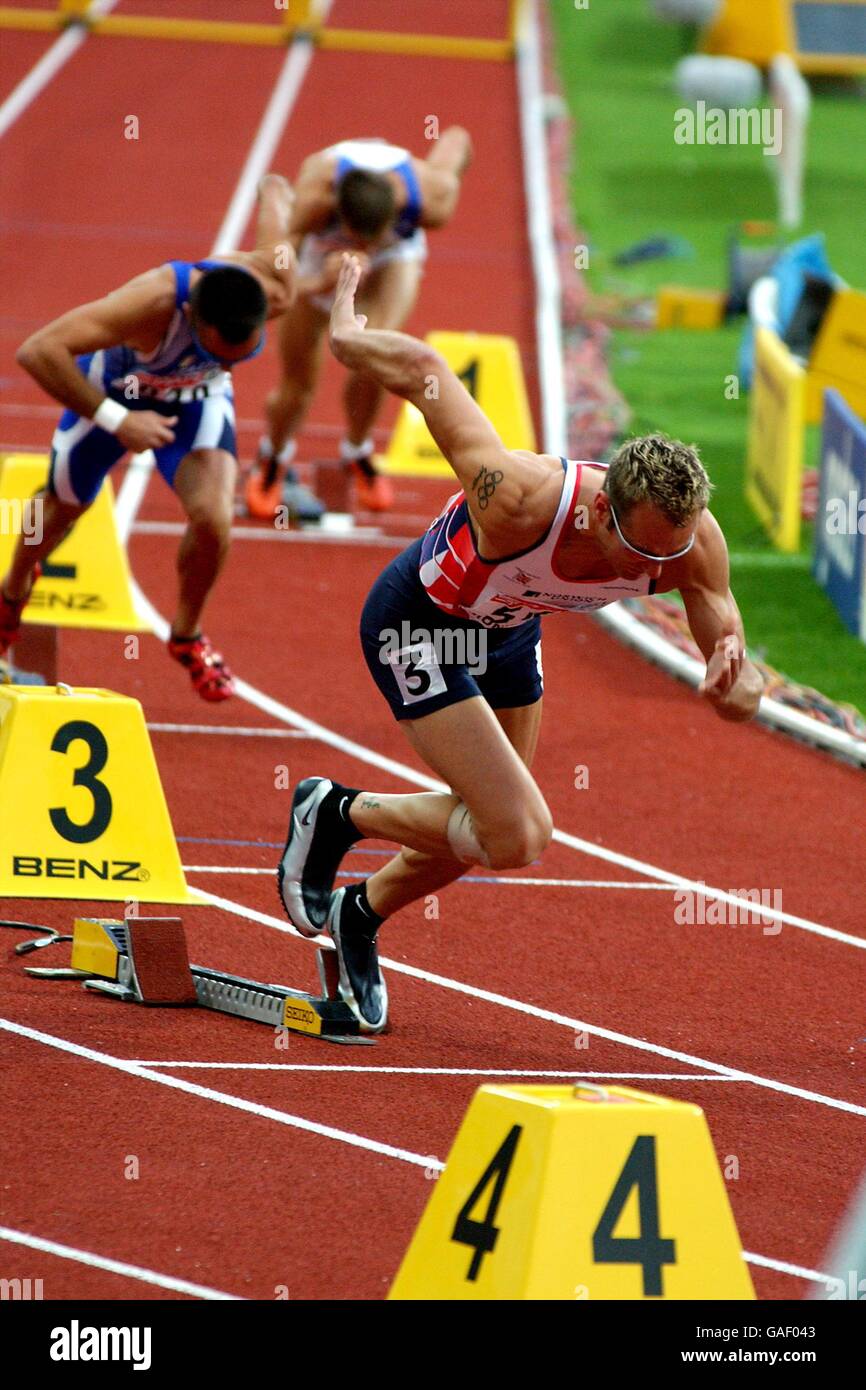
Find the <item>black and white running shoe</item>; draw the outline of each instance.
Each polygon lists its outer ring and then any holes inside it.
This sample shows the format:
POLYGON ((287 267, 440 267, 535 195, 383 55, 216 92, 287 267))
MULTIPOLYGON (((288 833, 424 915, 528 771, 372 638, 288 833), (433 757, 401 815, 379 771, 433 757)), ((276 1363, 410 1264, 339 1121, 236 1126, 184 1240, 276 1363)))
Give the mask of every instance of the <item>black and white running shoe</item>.
POLYGON ((387 985, 379 968, 376 935, 380 919, 367 924, 357 911, 346 911, 347 889, 341 888, 332 895, 327 926, 335 945, 339 963, 339 994, 358 1020, 364 1032, 381 1033, 387 1025, 388 1005, 387 985))
POLYGON ((309 777, 300 782, 295 790, 287 841, 277 872, 279 894, 288 918, 301 934, 307 937, 316 937, 325 928, 334 883, 339 866, 348 849, 362 837, 348 817, 348 808, 357 793, 322 777, 309 777))

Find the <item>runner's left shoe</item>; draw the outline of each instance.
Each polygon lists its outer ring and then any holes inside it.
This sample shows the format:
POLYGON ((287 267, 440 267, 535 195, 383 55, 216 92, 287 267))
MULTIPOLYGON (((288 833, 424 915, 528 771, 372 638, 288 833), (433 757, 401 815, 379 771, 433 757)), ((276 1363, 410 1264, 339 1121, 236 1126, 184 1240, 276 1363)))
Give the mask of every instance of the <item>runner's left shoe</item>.
POLYGON ((193 686, 202 698, 209 702, 220 702, 230 698, 235 692, 233 675, 220 653, 215 650, 209 638, 201 633, 192 638, 170 638, 168 645, 169 654, 188 670, 193 686))
POLYGON ((300 933, 307 937, 316 937, 326 925, 333 886, 340 863, 351 845, 363 837, 348 818, 348 808, 358 793, 323 777, 310 777, 301 781, 295 790, 286 845, 277 869, 278 890, 286 915, 300 933))
POLYGON ((339 993, 359 1022, 363 1032, 378 1033, 385 1029, 388 1019, 388 995, 386 983, 379 967, 376 937, 379 921, 366 923, 358 910, 358 904, 347 897, 349 890, 342 888, 333 894, 327 921, 329 931, 335 945, 339 964, 339 993))

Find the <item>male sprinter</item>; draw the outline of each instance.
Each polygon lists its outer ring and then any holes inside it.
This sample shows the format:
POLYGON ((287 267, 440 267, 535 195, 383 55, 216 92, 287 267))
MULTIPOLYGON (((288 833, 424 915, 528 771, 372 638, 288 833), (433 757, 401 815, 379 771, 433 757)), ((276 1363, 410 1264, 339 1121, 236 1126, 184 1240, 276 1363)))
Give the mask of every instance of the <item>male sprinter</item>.
MULTIPOLYGON (((296 302, 283 318, 279 331, 283 378, 267 400, 268 435, 261 440, 257 467, 246 486, 249 514, 270 519, 282 499, 303 519, 318 519, 324 508, 308 490, 300 487, 292 471, 284 494, 280 477, 295 455, 295 438, 312 398, 320 369, 324 333, 344 250, 360 252, 358 259, 365 268, 362 304, 371 327, 399 329, 409 316, 417 298, 426 250, 425 228, 441 228, 451 219, 457 205, 462 177, 471 160, 471 142, 467 131, 455 126, 443 132, 426 160, 413 158, 406 150, 375 139, 347 140, 306 158, 299 174, 291 230, 299 261, 299 292, 296 302)), ((385 511, 392 503, 391 484, 374 469, 371 431, 384 394, 379 383, 369 375, 352 370, 345 384, 343 401, 347 427, 340 454, 345 465, 354 469, 359 505, 373 511, 385 511)))
POLYGON ((231 369, 259 353, 264 344, 264 322, 287 309, 295 293, 296 262, 287 240, 293 193, 283 176, 268 173, 260 182, 256 249, 192 263, 173 261, 140 275, 102 299, 70 311, 25 340, 16 359, 65 410, 53 438, 49 479, 44 493, 43 540, 37 545, 19 540, 10 569, 0 585, 0 657, 12 645, 41 560, 53 550, 96 497, 107 473, 127 453, 153 449, 159 471, 179 496, 189 522, 178 554, 179 594, 168 650, 189 672, 194 687, 205 701, 222 701, 234 694, 231 671, 198 626, 202 610, 227 554, 235 488, 236 454, 231 369))
POLYGON ((726 540, 707 506, 711 485, 694 449, 656 435, 624 443, 608 467, 505 449, 491 425, 442 358, 422 342, 400 333, 366 330, 353 305, 362 268, 347 255, 331 319, 331 346, 339 360, 417 406, 462 485, 424 536, 397 557, 374 584, 361 617, 361 640, 370 671, 416 751, 452 792, 396 795, 357 791, 316 776, 302 780, 295 792, 288 842, 277 873, 282 900, 292 923, 308 937, 328 926, 338 950, 341 992, 366 1031, 380 1032, 387 1020, 387 993, 378 965, 375 933, 383 920, 415 899, 440 889, 479 862, 496 870, 527 865, 540 856, 552 836, 551 814, 530 772, 541 716, 540 614, 553 611, 589 611, 629 595, 678 589, 708 667, 699 692, 721 718, 742 722, 757 713, 762 687, 761 675, 745 656, 743 625, 730 589, 726 540), (332 891, 337 868, 348 847, 365 836, 393 840, 403 848, 367 881, 332 891), (453 639, 486 633, 486 670, 472 673, 453 639), (397 652, 384 640, 389 632, 411 632, 414 645, 397 652), (425 388, 432 375, 439 382, 435 400, 425 388))

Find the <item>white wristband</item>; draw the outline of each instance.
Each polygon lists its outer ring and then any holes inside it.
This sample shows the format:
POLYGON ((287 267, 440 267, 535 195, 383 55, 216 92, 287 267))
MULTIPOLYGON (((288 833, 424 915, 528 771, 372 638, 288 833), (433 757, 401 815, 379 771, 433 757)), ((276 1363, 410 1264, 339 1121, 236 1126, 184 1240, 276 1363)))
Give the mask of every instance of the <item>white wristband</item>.
POLYGON ((110 434, 115 434, 128 414, 129 410, 107 396, 101 403, 92 417, 95 424, 110 434))

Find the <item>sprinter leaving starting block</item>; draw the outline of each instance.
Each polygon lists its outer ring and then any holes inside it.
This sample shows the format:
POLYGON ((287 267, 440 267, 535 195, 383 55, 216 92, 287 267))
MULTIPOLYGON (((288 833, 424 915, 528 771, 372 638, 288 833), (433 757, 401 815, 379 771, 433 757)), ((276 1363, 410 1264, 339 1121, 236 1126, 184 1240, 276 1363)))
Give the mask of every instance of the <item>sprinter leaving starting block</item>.
MULTIPOLYGON (((17 955, 72 940, 72 953, 69 967, 25 967, 27 973, 42 978, 79 979, 85 988, 128 1002, 154 1006, 198 1006, 339 1043, 370 1044, 374 1039, 361 1036, 359 1022, 339 995, 336 952, 320 947, 316 954, 322 993, 318 996, 282 985, 264 983, 190 964, 183 925, 181 919, 130 917, 124 921, 84 918, 75 919, 72 937, 44 929, 45 934, 15 947, 17 955)), ((0 925, 21 930, 30 924, 4 921, 0 925)))

